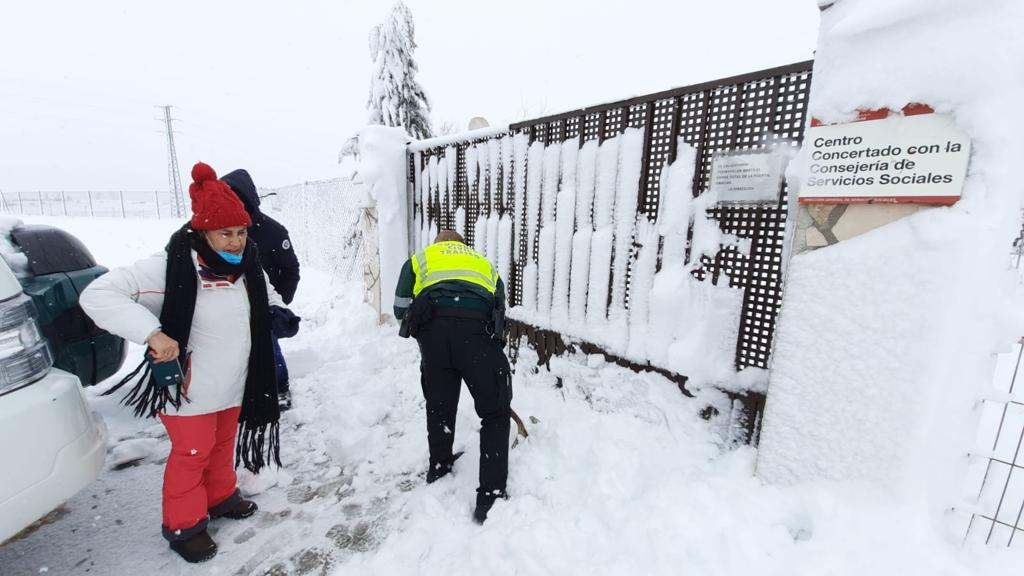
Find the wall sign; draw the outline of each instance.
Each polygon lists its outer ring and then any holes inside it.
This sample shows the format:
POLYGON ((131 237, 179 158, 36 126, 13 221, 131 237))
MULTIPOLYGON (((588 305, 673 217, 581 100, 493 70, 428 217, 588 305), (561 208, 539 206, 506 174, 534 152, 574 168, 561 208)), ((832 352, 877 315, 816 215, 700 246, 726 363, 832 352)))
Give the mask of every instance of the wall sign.
POLYGON ((857 122, 824 126, 813 120, 804 140, 808 150, 805 176, 798 200, 803 204, 824 203, 850 204, 859 203, 915 203, 949 205, 959 200, 967 168, 970 150, 970 138, 955 125, 952 116, 932 113, 928 106, 915 105, 904 108, 903 115, 886 110, 863 112, 857 122))
POLYGON ((745 150, 741 152, 717 152, 712 159, 711 190, 719 202, 778 202, 783 168, 783 155, 770 151, 753 151, 745 150))

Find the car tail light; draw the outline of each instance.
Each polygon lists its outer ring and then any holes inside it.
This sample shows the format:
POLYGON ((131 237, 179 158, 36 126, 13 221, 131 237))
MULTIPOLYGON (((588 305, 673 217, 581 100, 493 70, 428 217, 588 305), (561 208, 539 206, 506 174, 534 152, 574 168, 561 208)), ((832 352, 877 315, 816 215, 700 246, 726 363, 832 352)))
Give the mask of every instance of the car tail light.
POLYGON ((28 385, 44 377, 49 371, 53 363, 52 355, 37 323, 37 311, 31 299, 23 293, 13 298, 0 302, 0 394, 4 394, 28 385))

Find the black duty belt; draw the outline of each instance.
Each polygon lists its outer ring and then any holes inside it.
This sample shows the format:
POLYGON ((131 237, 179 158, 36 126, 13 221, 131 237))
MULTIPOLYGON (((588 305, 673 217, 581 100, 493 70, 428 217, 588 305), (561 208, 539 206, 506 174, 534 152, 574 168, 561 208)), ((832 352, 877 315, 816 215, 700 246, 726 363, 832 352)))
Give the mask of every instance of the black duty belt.
POLYGON ((491 315, 479 310, 466 308, 433 306, 433 315, 436 317, 446 317, 470 319, 484 321, 491 321, 491 315))

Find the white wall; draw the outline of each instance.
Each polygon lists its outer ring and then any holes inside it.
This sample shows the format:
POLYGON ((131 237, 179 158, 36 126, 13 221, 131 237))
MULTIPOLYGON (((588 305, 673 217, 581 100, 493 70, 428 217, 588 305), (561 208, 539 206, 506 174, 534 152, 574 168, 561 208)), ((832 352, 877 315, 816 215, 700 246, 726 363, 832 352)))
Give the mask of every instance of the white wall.
POLYGON ((782 312, 775 337, 775 351, 758 461, 757 475, 768 481, 787 484, 823 479, 869 482, 906 502, 923 506, 936 518, 959 502, 967 452, 973 448, 977 400, 991 381, 994 354, 1023 334, 1016 304, 1006 296, 1011 287, 1004 256, 1020 227, 1021 178, 1013 172, 1024 157, 1019 131, 1024 125, 1020 96, 1024 91, 1022 28, 1024 24, 1024 4, 1013 0, 970 2, 943 0, 840 0, 822 14, 809 114, 829 123, 849 119, 858 108, 897 108, 919 101, 951 115, 973 140, 972 158, 961 201, 950 208, 929 208, 855 238, 792 258, 782 312))

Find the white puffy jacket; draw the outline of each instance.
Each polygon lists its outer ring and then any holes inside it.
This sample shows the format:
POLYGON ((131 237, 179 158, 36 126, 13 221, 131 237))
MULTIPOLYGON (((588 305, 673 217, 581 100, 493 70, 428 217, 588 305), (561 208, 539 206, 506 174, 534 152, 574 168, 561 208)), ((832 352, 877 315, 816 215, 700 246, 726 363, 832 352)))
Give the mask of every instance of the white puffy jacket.
MULTIPOLYGON (((251 346, 250 325, 250 309, 244 277, 234 282, 208 282, 198 277, 197 255, 193 250, 192 257, 196 265, 198 292, 188 347, 191 356, 186 377, 188 402, 183 401, 179 410, 168 404, 167 413, 171 415, 197 415, 211 413, 241 405, 248 368, 248 359, 251 346)), ((149 337, 161 328, 159 316, 163 304, 167 261, 167 252, 161 252, 129 266, 115 269, 93 281, 80 296, 80 305, 99 327, 137 344, 144 345, 149 337)), ((269 304, 283 307, 284 303, 276 291, 268 284, 269 304)), ((178 360, 183 360, 186 353, 183 349, 178 360)))

